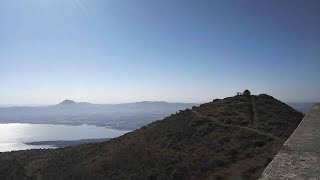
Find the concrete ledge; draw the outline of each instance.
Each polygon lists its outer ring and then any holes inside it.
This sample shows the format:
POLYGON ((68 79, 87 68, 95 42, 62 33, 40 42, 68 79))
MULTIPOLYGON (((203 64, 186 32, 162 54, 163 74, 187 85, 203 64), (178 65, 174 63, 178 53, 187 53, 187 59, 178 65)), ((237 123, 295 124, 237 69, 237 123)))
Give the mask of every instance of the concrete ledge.
POLYGON ((293 133, 285 143, 281 151, 277 154, 264 171, 260 179, 261 180, 265 180, 278 179, 283 180, 288 179, 305 180, 320 180, 320 102, 319 104, 314 105, 310 112, 305 116, 299 125, 293 133))

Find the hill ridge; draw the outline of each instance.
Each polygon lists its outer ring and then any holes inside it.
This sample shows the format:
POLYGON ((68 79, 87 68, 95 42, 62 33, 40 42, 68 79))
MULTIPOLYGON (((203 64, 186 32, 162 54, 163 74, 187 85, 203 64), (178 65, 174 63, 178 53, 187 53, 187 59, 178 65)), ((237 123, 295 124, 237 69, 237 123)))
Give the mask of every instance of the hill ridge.
POLYGON ((253 128, 240 126, 234 125, 230 125, 218 122, 214 119, 212 118, 203 116, 197 112, 193 110, 191 112, 195 113, 198 116, 202 118, 208 118, 213 120, 214 122, 214 123, 224 126, 233 127, 242 129, 255 132, 257 133, 271 137, 275 139, 281 140, 285 140, 278 137, 268 133, 263 132, 253 128))

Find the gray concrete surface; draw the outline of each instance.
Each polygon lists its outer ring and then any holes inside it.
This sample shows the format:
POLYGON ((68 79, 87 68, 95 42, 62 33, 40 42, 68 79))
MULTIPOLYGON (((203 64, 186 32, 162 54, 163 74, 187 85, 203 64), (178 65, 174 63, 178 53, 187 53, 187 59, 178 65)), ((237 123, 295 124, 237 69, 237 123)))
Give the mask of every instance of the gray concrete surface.
POLYGON ((261 180, 287 180, 291 179, 296 180, 320 180, 320 103, 316 103, 313 107, 310 112, 308 112, 299 125, 293 133, 285 143, 282 149, 277 154, 264 171, 260 179, 261 180))

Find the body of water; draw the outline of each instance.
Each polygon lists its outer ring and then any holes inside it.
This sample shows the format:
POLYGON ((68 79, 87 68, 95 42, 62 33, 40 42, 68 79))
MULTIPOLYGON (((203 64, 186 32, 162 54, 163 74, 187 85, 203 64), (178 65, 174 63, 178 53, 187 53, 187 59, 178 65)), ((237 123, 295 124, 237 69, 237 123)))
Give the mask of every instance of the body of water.
POLYGON ((64 125, 42 124, 30 124, 12 123, 7 124, 0 124, 0 152, 4 152, 9 151, 30 149, 43 148, 53 148, 50 146, 39 146, 27 145, 23 142, 45 141, 68 140, 90 139, 109 138, 114 138, 122 135, 130 131, 112 129, 103 127, 99 127, 91 125, 72 126, 64 125))

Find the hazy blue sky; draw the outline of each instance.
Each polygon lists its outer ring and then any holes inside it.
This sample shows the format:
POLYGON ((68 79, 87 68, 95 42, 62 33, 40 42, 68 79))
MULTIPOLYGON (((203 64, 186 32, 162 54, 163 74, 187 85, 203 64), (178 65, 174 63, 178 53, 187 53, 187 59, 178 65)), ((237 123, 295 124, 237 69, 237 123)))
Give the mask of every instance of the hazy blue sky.
POLYGON ((115 103, 148 100, 158 100, 188 102, 203 102, 234 95, 238 91, 248 88, 254 93, 267 93, 285 101, 320 101, 320 0, 251 0, 113 0, 0 0, 0 105, 35 104, 52 104, 67 98, 79 101, 86 101, 100 103, 115 103))

